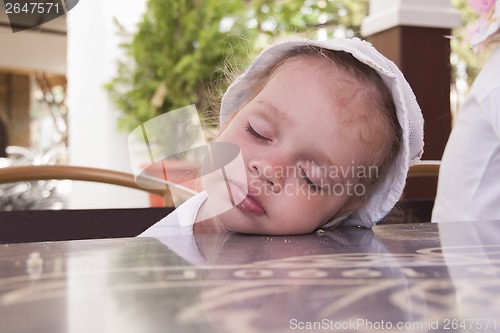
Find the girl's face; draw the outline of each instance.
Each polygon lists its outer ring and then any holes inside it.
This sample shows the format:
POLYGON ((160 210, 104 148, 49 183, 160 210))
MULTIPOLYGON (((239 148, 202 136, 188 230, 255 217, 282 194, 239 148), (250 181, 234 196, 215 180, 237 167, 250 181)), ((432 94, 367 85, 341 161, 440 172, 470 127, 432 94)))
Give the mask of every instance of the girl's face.
POLYGON ((368 161, 374 150, 378 149, 367 126, 367 106, 361 97, 365 88, 342 71, 337 70, 325 60, 313 58, 297 57, 288 60, 276 71, 262 90, 240 110, 216 141, 233 143, 240 147, 246 169, 242 176, 246 178, 246 182, 240 179, 229 179, 227 186, 235 196, 242 193, 249 193, 238 205, 218 216, 219 222, 232 231, 247 233, 284 235, 309 233, 324 224, 337 213, 344 213, 354 208, 352 204, 355 200, 348 200, 351 196, 364 195, 364 185, 359 182, 360 173, 369 169, 368 161), (249 189, 238 188, 245 182, 249 189))

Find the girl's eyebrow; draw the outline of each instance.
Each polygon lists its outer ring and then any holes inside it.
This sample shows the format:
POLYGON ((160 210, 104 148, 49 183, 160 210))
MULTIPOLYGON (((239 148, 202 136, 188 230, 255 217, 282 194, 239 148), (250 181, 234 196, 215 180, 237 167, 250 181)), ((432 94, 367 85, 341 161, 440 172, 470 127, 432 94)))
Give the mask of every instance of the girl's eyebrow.
POLYGON ((274 105, 271 102, 263 100, 257 100, 256 103, 265 109, 271 111, 271 112, 265 114, 269 114, 270 115, 279 121, 286 123, 295 123, 295 121, 288 116, 285 112, 274 105))

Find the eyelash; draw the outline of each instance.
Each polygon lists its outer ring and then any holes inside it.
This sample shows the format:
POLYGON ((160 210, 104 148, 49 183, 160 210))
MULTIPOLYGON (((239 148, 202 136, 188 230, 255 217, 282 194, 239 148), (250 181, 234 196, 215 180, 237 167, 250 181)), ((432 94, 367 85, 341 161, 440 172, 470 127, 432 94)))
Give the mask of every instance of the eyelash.
MULTIPOLYGON (((303 169, 304 168, 300 167, 301 178, 305 181, 307 185, 315 191, 319 192, 323 191, 323 188, 313 183, 306 173, 303 169)), ((247 124, 246 129, 247 132, 255 138, 262 141, 268 142, 272 141, 271 140, 263 136, 256 131, 255 130, 250 124, 247 124)))
POLYGON ((250 124, 247 124, 246 129, 246 131, 252 135, 254 137, 259 140, 267 142, 270 142, 271 140, 263 136, 256 131, 255 130, 250 124))
POLYGON ((313 183, 310 178, 309 178, 305 172, 302 167, 299 167, 302 179, 306 182, 306 184, 310 187, 315 191, 319 191, 317 192, 323 191, 323 188, 313 183))

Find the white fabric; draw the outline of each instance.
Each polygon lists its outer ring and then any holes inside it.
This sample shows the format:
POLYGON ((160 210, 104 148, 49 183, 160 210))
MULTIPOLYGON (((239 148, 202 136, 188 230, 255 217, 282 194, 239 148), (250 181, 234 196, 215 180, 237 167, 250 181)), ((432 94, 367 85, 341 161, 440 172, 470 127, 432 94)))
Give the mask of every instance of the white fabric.
POLYGON ((492 54, 472 86, 470 93, 463 105, 444 152, 439 177, 437 194, 432 216, 432 221, 456 221, 500 219, 500 46, 492 54))
POLYGON ((346 218, 344 225, 371 227, 386 216, 400 198, 405 184, 409 167, 419 161, 423 151, 423 117, 412 90, 401 72, 396 65, 381 54, 370 44, 357 38, 349 39, 339 39, 324 41, 318 41, 302 39, 290 40, 275 44, 262 52, 255 60, 243 75, 230 85, 222 99, 220 113, 220 124, 224 123, 232 113, 236 111, 248 97, 249 87, 255 79, 256 75, 284 53, 298 46, 308 45, 317 46, 325 49, 349 52, 360 61, 376 70, 390 90, 396 107, 397 115, 402 131, 402 147, 385 179, 379 183, 378 187, 363 207, 346 218))
POLYGON ((139 237, 161 237, 165 235, 184 235, 193 233, 193 227, 196 217, 201 206, 207 199, 207 193, 204 191, 197 194, 183 203, 171 213, 156 223, 139 235, 139 237))
POLYGON ((186 201, 171 213, 140 234, 138 237, 154 237, 188 261, 194 264, 201 265, 207 262, 200 253, 196 244, 193 233, 193 227, 199 210, 201 206, 206 200, 208 196, 206 192, 201 192, 186 201))

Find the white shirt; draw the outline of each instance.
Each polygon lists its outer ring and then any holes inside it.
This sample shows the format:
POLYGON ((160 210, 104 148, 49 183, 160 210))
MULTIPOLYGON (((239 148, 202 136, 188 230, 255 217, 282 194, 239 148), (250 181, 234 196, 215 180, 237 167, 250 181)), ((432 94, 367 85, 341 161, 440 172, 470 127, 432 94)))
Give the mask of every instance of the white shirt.
POLYGON ((500 219, 500 47, 497 47, 492 54, 473 84, 469 95, 463 104, 456 123, 452 131, 443 155, 438 184, 437 194, 432 216, 432 222, 445 221, 489 220, 500 219))
POLYGON ((138 237, 154 237, 188 261, 194 264, 199 265, 205 264, 206 261, 201 254, 196 244, 193 233, 193 227, 199 210, 201 206, 206 200, 208 196, 206 192, 200 192, 183 203, 172 212, 139 235, 138 237))

